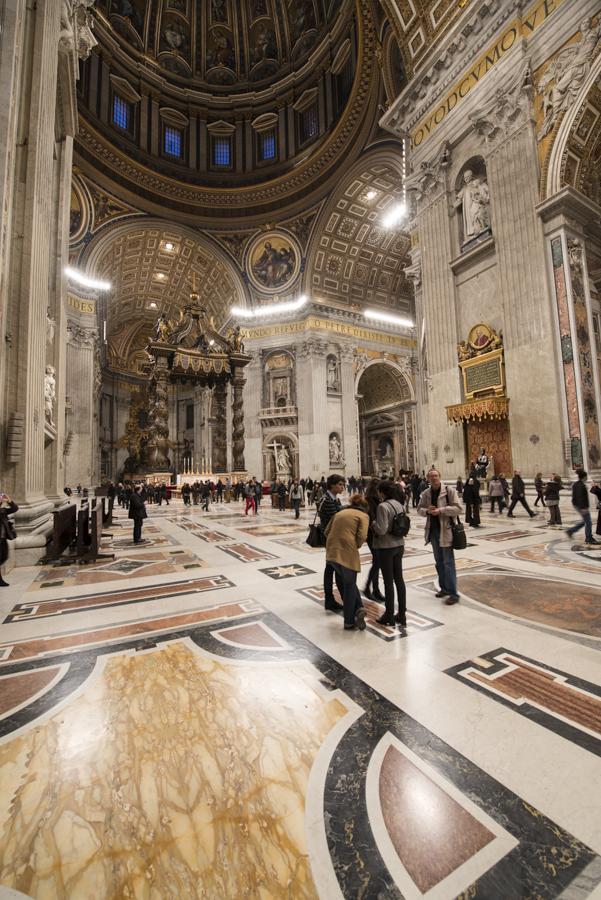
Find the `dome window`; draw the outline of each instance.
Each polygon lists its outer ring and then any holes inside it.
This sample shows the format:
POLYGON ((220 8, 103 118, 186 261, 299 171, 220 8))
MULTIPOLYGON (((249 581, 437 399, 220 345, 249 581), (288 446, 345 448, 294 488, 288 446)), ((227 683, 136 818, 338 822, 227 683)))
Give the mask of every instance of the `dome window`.
POLYGON ((230 136, 215 136, 212 140, 212 162, 213 166, 221 168, 232 168, 232 144, 230 136))
POLYGON ((181 159, 182 155, 182 130, 170 125, 166 125, 164 129, 164 154, 181 159))
POLYGON ((259 135, 259 152, 261 161, 272 161, 276 159, 277 152, 276 137, 275 129, 271 129, 265 132, 264 132, 259 135))
POLYGON ((122 97, 119 94, 115 93, 113 97, 113 124, 124 131, 131 131, 131 105, 122 97))

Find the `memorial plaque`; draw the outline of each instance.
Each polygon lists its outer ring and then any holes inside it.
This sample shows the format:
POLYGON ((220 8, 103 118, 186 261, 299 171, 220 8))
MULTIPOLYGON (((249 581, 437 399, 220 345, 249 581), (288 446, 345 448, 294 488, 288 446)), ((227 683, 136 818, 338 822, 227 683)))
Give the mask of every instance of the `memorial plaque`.
POLYGON ((465 391, 468 396, 483 391, 497 389, 502 385, 501 360, 499 356, 465 368, 465 391))

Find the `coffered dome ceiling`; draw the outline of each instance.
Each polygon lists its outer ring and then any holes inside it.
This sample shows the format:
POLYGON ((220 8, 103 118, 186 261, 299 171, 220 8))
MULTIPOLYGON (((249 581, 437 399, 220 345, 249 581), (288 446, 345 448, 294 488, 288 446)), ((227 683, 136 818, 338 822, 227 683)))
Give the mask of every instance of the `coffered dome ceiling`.
POLYGON ((276 81, 281 81, 298 69, 329 35, 330 29, 349 0, 215 0, 98 0, 97 7, 104 15, 112 28, 144 64, 153 64, 174 83, 186 82, 200 88, 207 86, 227 93, 248 91, 249 86, 263 87, 276 81))

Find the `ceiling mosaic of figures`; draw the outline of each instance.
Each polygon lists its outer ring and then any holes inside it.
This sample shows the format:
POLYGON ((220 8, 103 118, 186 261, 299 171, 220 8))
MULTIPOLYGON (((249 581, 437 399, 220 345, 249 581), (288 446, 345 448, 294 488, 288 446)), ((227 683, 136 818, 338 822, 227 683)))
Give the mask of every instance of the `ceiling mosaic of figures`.
POLYGON ((102 0, 96 5, 108 18, 113 29, 135 50, 145 57, 155 58, 162 72, 229 90, 244 90, 249 84, 258 84, 275 78, 282 79, 295 66, 302 62, 326 35, 329 27, 342 8, 349 5, 347 0, 223 0, 102 0))

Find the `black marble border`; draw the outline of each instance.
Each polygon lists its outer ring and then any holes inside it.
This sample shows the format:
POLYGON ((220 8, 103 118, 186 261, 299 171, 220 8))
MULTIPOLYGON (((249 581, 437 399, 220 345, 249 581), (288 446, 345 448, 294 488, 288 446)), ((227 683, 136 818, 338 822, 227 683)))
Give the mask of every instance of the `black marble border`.
POLYGON ((236 619, 238 625, 262 621, 288 643, 290 650, 242 649, 224 644, 210 633, 224 625, 217 620, 157 635, 135 636, 107 646, 60 654, 6 666, 4 674, 60 664, 66 656, 72 667, 64 679, 29 708, 21 710, 0 725, 0 735, 5 735, 43 714, 78 688, 93 671, 97 661, 101 656, 152 649, 166 642, 188 637, 200 648, 222 658, 276 662, 309 660, 321 674, 321 682, 328 690, 341 690, 364 711, 343 736, 335 750, 326 777, 323 806, 328 847, 343 896, 348 900, 400 900, 402 895, 388 871, 375 842, 369 820, 366 797, 366 778, 370 759, 381 738, 389 731, 519 841, 518 845, 465 890, 462 896, 475 900, 506 900, 520 897, 557 898, 585 872, 592 889, 601 882, 600 858, 594 851, 547 818, 337 662, 273 614, 265 612, 236 619))
MULTIPOLYGON (((596 755, 601 757, 601 738, 596 738, 560 719, 551 712, 546 712, 524 700, 521 704, 512 703, 510 698, 504 697, 483 685, 469 679, 462 674, 468 669, 474 669, 486 675, 492 675, 507 669, 507 663, 496 658, 501 654, 508 654, 526 663, 531 664, 552 674, 564 678, 566 685, 584 690, 601 699, 601 687, 571 674, 549 666, 539 661, 525 656, 521 653, 501 647, 478 655, 477 656, 494 664, 485 668, 473 660, 466 661, 444 670, 445 673, 473 689, 571 742, 596 755)), ((494 681, 489 686, 494 689, 494 681)))

